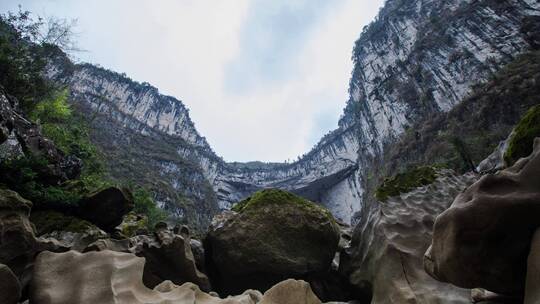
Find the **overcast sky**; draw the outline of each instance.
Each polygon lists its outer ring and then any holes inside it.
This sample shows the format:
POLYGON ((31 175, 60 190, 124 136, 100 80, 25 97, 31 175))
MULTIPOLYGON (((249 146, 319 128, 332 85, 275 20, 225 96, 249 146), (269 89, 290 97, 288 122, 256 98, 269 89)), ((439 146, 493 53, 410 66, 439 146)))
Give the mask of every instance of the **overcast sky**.
POLYGON ((150 82, 163 93, 176 97, 185 103, 197 128, 218 154, 228 161, 284 161, 305 153, 327 132, 337 127, 337 122, 348 97, 348 82, 352 68, 351 57, 352 48, 363 27, 374 18, 384 0, 149 0, 1 0, 0 12, 16 11, 18 4, 38 15, 77 18, 78 45, 87 52, 75 54, 80 60, 94 63, 119 72, 124 72, 134 80, 150 82))

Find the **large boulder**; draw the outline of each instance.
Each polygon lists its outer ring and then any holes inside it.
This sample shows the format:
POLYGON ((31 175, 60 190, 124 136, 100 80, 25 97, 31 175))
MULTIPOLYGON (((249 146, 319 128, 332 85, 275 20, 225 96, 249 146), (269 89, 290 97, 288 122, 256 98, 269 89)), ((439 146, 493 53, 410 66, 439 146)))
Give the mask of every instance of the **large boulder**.
POLYGON ((426 274, 423 268, 423 255, 431 241, 431 232, 436 216, 448 208, 455 196, 477 179, 473 173, 462 176, 457 175, 450 170, 439 170, 434 182, 376 203, 366 206, 354 231, 351 246, 341 257, 340 271, 349 277, 350 282, 364 295, 363 299, 374 304, 390 303, 470 303, 470 291, 437 281, 426 274))
POLYGON ((91 194, 86 197, 79 203, 78 216, 91 222, 98 226, 100 228, 108 232, 114 231, 117 226, 122 223, 123 217, 133 209, 134 205, 133 194, 127 189, 115 187, 110 187, 92 194, 91 194))
POLYGON ((259 291, 248 290, 237 296, 231 296, 224 299, 205 293, 192 283, 186 283, 180 286, 176 285, 169 281, 162 282, 152 290, 142 284, 142 274, 145 260, 132 254, 107 251, 83 253, 73 251, 62 253, 43 252, 37 256, 30 296, 30 303, 50 304, 88 304, 103 303, 132 304, 166 304, 170 303, 221 304, 321 304, 320 300, 316 297, 307 283, 302 281, 289 280, 280 283, 270 289, 263 296, 259 291))
POLYGON ((31 202, 23 198, 15 192, 8 190, 0 189, 0 263, 8 265, 16 274, 22 273, 28 261, 32 259, 37 247, 37 242, 33 228, 28 218, 32 204, 31 202))
POLYGON ((215 219, 205 240, 205 247, 209 271, 214 273, 212 284, 220 293, 234 294, 250 288, 263 291, 280 281, 290 278, 303 278, 308 280, 326 274, 329 270, 339 242, 339 228, 329 211, 315 204, 288 192, 274 189, 269 189, 256 193, 251 197, 234 207, 239 213, 229 212, 215 219))
POLYGON ((426 270, 436 279, 466 288, 479 287, 501 294, 523 294, 527 267, 527 258, 531 245, 533 234, 540 225, 540 139, 536 138, 533 153, 527 158, 521 159, 511 167, 496 174, 486 175, 465 191, 456 197, 451 207, 438 217, 434 226, 432 246, 426 254, 425 263, 426 270))
POLYGON ((5 304, 16 304, 21 296, 21 286, 18 279, 8 266, 0 264, 0 303, 5 304))

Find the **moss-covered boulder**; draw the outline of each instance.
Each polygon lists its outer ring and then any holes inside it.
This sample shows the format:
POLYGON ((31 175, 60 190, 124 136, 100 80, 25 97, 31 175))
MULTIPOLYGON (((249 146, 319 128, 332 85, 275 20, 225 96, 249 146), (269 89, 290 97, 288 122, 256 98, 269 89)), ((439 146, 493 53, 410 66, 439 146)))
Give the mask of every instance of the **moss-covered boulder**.
POLYGON ((527 112, 516 126, 513 134, 508 145, 508 148, 504 156, 507 167, 513 165, 518 159, 526 157, 532 153, 533 142, 536 137, 540 137, 540 105, 536 105, 528 110, 527 112))
POLYGON ((301 278, 309 281, 326 274, 338 247, 339 237, 339 229, 331 213, 322 207, 288 192, 274 189, 268 189, 256 193, 246 200, 241 202, 234 208, 238 213, 230 214, 213 223, 205 241, 208 265, 213 274, 213 284, 220 293, 227 294, 239 293, 247 289, 266 290, 276 283, 289 278, 301 278))

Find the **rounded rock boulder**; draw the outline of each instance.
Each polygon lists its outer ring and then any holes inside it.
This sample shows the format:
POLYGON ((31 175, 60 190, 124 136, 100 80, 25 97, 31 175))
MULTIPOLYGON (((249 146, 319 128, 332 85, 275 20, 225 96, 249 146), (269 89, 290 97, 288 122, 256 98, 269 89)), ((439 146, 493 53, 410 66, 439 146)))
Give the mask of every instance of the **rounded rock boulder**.
POLYGON ((337 249, 339 240, 339 228, 330 212, 322 207, 288 192, 274 189, 268 189, 256 193, 251 197, 237 204, 233 209, 236 213, 229 213, 225 216, 216 217, 205 240, 207 259, 215 285, 221 293, 232 294, 248 289, 266 290, 275 284, 285 279, 292 278, 310 280, 324 275, 329 269, 337 249))

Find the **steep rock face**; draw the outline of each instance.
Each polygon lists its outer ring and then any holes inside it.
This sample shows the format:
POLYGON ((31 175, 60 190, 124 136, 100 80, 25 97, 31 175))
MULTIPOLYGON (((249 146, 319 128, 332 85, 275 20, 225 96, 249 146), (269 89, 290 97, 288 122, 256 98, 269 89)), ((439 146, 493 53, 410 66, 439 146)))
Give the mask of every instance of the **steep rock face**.
POLYGON ((350 248, 343 253, 341 258, 340 271, 348 277, 353 285, 367 295, 372 295, 372 303, 470 303, 470 291, 439 282, 428 276, 423 267, 423 254, 430 244, 432 228, 436 217, 450 205, 454 196, 476 180, 475 174, 459 176, 450 170, 438 171, 438 177, 433 183, 373 204, 368 212, 363 212, 360 220, 354 231, 350 248))
POLYGON ((138 171, 134 163, 146 165, 142 172, 163 207, 180 218, 187 218, 205 227, 218 209, 227 209, 235 202, 262 188, 277 187, 291 191, 327 206, 339 220, 350 222, 352 215, 362 209, 362 200, 379 177, 376 168, 386 148, 412 125, 428 118, 433 114, 449 111, 466 96, 473 84, 484 81, 495 71, 521 53, 536 45, 540 4, 533 0, 496 1, 492 0, 410 1, 392 0, 386 2, 377 19, 365 29, 355 46, 353 54, 354 68, 350 84, 350 97, 338 128, 323 138, 315 148, 294 164, 227 164, 214 154, 204 138, 198 134, 185 106, 179 100, 159 94, 156 89, 146 84, 138 84, 121 75, 88 65, 56 64, 49 69, 49 76, 68 84, 77 102, 93 119, 97 141, 106 149, 113 150, 108 163, 117 176, 129 175, 126 171, 138 171), (160 185, 156 184, 154 176, 159 176, 160 185))

